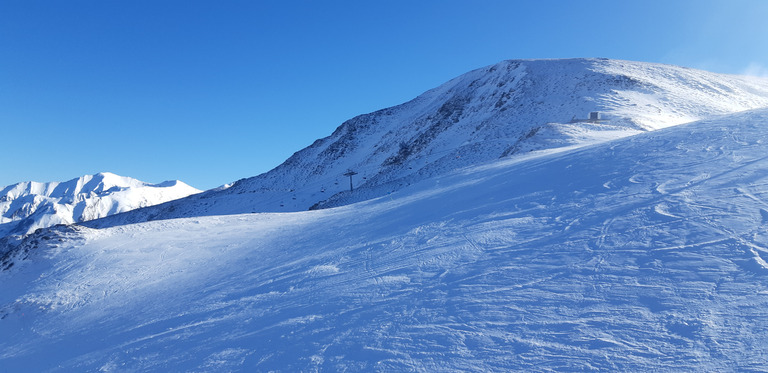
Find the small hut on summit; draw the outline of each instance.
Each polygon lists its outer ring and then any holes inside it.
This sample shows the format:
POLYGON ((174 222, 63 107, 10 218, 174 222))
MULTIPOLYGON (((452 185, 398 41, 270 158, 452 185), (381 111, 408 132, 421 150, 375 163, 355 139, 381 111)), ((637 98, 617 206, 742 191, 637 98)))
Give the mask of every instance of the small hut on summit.
POLYGON ((576 116, 574 116, 570 122, 571 123, 592 123, 599 124, 603 122, 604 122, 604 120, 601 113, 597 111, 592 111, 594 112, 589 112, 588 117, 588 119, 584 119, 576 118, 576 116))

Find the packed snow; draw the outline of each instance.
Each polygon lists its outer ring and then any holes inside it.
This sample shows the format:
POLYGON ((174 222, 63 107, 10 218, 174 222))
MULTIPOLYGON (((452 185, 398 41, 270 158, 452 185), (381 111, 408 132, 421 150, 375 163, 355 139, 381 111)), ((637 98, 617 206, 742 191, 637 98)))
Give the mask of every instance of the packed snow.
POLYGON ((0 367, 8 371, 424 371, 762 371, 768 359, 768 150, 768 110, 757 110, 710 119, 565 151, 540 151, 485 162, 418 181, 376 199, 326 210, 191 217, 96 229, 73 227, 32 235, 6 259, 6 270, 0 271, 0 367))
POLYGON ((180 181, 168 181, 158 184, 150 184, 134 179, 105 172, 81 177, 64 182, 24 182, 8 186, 0 190, 0 238, 10 234, 22 236, 41 228, 49 227, 58 224, 69 224, 91 220, 143 207, 150 206, 202 192, 180 181))

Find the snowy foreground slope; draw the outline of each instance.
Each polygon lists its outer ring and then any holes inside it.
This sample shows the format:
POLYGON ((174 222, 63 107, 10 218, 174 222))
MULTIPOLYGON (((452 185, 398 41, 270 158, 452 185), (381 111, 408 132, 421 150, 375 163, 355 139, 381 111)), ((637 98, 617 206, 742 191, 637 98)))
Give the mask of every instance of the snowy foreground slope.
POLYGON ((603 59, 567 59, 563 60, 510 60, 466 73, 404 104, 356 117, 345 122, 329 136, 296 153, 282 164, 269 172, 239 181, 227 189, 211 191, 155 207, 113 217, 89 224, 94 227, 105 227, 159 219, 254 212, 285 212, 337 206, 386 195, 408 185, 458 168, 521 154, 534 150, 593 143, 719 115, 768 106, 768 79, 726 75, 668 65, 603 59), (585 119, 591 111, 600 111, 604 119, 600 124, 572 120, 585 119), (352 178, 357 192, 349 194, 349 179, 343 175, 350 169, 358 173, 352 178))
POLYGON ((525 158, 499 160, 414 184, 386 197, 333 209, 292 213, 267 213, 165 220, 106 229, 62 228, 46 237, 31 236, 0 277, 0 370, 12 371, 315 371, 535 371, 600 369, 618 371, 762 371, 768 357, 768 109, 678 126, 558 154, 531 154, 525 158))
POLYGON ((38 229, 59 224, 69 224, 91 220, 139 208, 154 205, 194 194, 201 191, 179 181, 169 181, 158 184, 150 184, 138 180, 109 173, 100 173, 95 175, 87 175, 64 182, 41 183, 37 182, 24 182, 8 186, 0 190, 0 237, 8 235, 26 235, 38 229))

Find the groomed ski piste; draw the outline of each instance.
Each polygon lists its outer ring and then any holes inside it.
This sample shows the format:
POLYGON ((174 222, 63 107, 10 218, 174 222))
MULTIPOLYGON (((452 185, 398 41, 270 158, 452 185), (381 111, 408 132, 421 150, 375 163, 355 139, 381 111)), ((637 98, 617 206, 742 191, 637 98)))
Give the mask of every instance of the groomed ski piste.
POLYGON ((248 371, 561 371, 584 370, 635 371, 764 371, 768 357, 768 110, 760 109, 682 125, 576 149, 563 148, 492 161, 424 180, 377 199, 325 210, 198 217, 148 222, 97 230, 77 226, 40 238, 0 276, 0 371, 174 371, 197 372, 248 371))

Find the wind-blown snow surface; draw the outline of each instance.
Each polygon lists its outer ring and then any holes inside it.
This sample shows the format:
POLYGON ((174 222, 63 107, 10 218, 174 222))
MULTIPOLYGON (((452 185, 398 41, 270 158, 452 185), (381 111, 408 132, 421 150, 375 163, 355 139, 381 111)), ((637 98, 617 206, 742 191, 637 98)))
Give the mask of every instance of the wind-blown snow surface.
POLYGON ((105 227, 158 219, 253 212, 303 211, 311 207, 332 207, 386 195, 410 184, 463 167, 538 150, 594 143, 718 115, 768 106, 768 79, 717 74, 669 65, 601 59, 568 59, 564 60, 516 60, 506 61, 464 74, 404 104, 357 117, 345 122, 329 136, 298 152, 272 171, 236 182, 229 189, 210 191, 185 199, 91 223, 92 227, 105 227), (570 122, 574 117, 584 119, 590 111, 600 111, 606 120, 602 123, 570 122), (349 179, 343 175, 349 168, 359 173, 352 179, 357 191, 349 194, 349 179))
POLYGON ((565 153, 530 155, 528 159, 500 160, 418 183, 384 198, 338 208, 295 213, 235 215, 159 221, 100 230, 83 228, 55 237, 37 237, 39 248, 27 242, 29 261, 19 251, 12 269, 0 272, 0 366, 9 371, 315 371, 480 371, 485 370, 764 371, 768 352, 768 109, 664 129, 565 153))
POLYGON ((20 235, 29 234, 37 229, 60 224, 70 224, 104 217, 138 208, 154 205, 194 194, 201 191, 179 181, 169 181, 158 184, 150 184, 138 180, 109 173, 101 173, 94 175, 89 175, 63 182, 40 183, 36 182, 24 182, 8 186, 0 190, 0 238, 9 234, 20 235))

